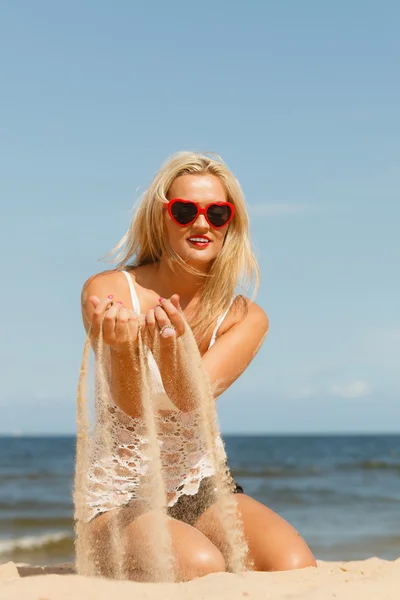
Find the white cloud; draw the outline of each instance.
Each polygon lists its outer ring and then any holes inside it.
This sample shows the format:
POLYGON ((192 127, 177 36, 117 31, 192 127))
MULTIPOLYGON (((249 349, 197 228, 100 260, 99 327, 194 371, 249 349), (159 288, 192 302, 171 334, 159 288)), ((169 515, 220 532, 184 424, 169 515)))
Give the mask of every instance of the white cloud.
POLYGON ((284 394, 289 399, 296 400, 321 399, 326 398, 327 395, 339 398, 348 399, 362 398, 370 395, 372 391, 369 383, 364 380, 355 380, 350 382, 342 383, 337 382, 330 385, 316 385, 312 383, 301 383, 296 387, 284 387, 284 394))
POLYGON ((360 398, 368 396, 371 392, 370 386, 366 381, 360 380, 356 380, 346 384, 341 384, 335 383, 330 386, 329 393, 334 396, 339 397, 346 399, 360 398))
POLYGON ((267 216, 284 216, 304 213, 307 212, 311 212, 315 210, 315 206, 311 204, 300 203, 269 203, 259 203, 253 204, 249 203, 248 206, 250 215, 260 216, 258 215, 267 216))

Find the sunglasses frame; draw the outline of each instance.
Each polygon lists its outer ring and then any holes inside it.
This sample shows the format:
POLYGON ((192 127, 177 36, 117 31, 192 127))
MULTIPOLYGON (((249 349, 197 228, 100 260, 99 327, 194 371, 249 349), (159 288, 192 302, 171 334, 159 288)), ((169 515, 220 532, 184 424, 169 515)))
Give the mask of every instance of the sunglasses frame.
POLYGON ((215 229, 221 229, 226 226, 232 221, 235 211, 234 205, 229 202, 212 202, 208 204, 205 208, 201 208, 198 202, 190 200, 186 200, 181 198, 174 198, 168 201, 168 202, 164 207, 168 212, 170 216, 174 223, 181 227, 187 227, 193 224, 201 213, 205 218, 211 227, 215 229), (186 224, 182 224, 177 221, 174 217, 172 213, 172 207, 175 202, 181 202, 187 204, 194 204, 197 209, 197 213, 192 221, 186 224), (228 220, 224 224, 220 226, 216 226, 211 223, 207 215, 208 208, 215 205, 220 206, 229 206, 231 210, 231 214, 228 220))

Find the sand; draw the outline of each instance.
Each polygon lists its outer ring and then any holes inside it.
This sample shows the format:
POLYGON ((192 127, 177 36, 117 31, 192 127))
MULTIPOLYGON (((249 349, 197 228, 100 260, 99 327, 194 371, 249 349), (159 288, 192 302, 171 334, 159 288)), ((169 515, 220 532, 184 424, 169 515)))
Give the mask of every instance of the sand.
MULTIPOLYGON (((77 572, 82 576, 111 575, 118 580, 128 580, 132 565, 143 571, 155 582, 174 582, 182 579, 172 550, 173 546, 167 520, 167 485, 175 477, 168 475, 167 469, 174 466, 169 457, 183 454, 188 446, 188 433, 203 443, 201 452, 210 459, 215 481, 214 501, 222 531, 221 550, 230 573, 242 573, 251 563, 236 500, 232 493, 233 481, 226 467, 226 456, 219 433, 219 426, 214 395, 193 333, 187 323, 184 334, 164 348, 160 333, 156 329, 151 351, 156 363, 167 365, 167 382, 174 397, 168 398, 173 410, 161 410, 156 401, 160 395, 149 366, 145 330, 140 327, 134 341, 127 326, 130 351, 128 368, 135 374, 136 389, 125 388, 120 397, 129 411, 113 419, 119 399, 112 397, 118 386, 112 384, 112 357, 110 349, 103 341, 102 324, 96 337, 89 331, 85 342, 77 395, 77 444, 74 495, 76 532, 75 540, 77 572), (94 543, 88 527, 88 493, 99 484, 93 481, 93 472, 101 472, 96 477, 106 482, 104 491, 100 485, 101 501, 109 505, 120 492, 118 486, 130 487, 130 500, 134 489, 137 498, 144 502, 146 511, 154 515, 146 532, 147 543, 137 548, 129 543, 122 509, 108 524, 108 537, 101 536, 101 543, 94 543), (90 420, 91 402, 88 392, 90 388, 90 344, 94 346, 94 427, 90 420), (187 408, 198 416, 197 427, 192 430, 185 430, 184 420, 180 421, 187 408), (161 429, 168 418, 177 422, 175 434, 168 437, 161 429), (144 425, 144 437, 147 441, 146 458, 142 455, 137 429, 144 425), (112 460, 104 470, 96 458, 103 451, 112 460), (174 443, 165 453, 167 458, 166 473, 161 455, 162 443, 174 443), (146 461, 147 473, 137 480, 138 464, 146 461), (148 556, 149 548, 153 548, 152 556, 148 556)), ((114 381, 127 379, 125 363, 123 371, 116 369, 114 381)))
MULTIPOLYGON (((94 572, 94 562, 91 556, 89 540, 77 529, 78 539, 77 565, 80 575, 69 574, 70 569, 67 565, 37 568, 9 563, 0 567, 0 600, 107 600, 114 597, 120 600, 155 600, 161 598, 165 600, 237 599, 250 598, 278 600, 300 598, 320 600, 331 598, 354 600, 400 600, 400 561, 387 561, 376 558, 355 562, 318 562, 318 567, 286 572, 265 573, 253 572, 240 573, 238 567, 243 561, 240 535, 232 535, 231 531, 242 524, 235 522, 235 515, 229 503, 225 503, 223 513, 229 535, 226 536, 232 573, 218 573, 184 583, 136 583, 124 580, 123 565, 124 548, 118 543, 112 546, 112 554, 119 568, 116 579, 95 578, 89 575, 94 572)), ((194 339, 185 335, 188 341, 184 344, 187 360, 195 374, 187 391, 205 405, 203 423, 204 433, 209 440, 209 449, 215 456, 215 466, 217 473, 221 470, 220 479, 223 484, 222 461, 218 459, 215 449, 211 447, 217 429, 214 398, 208 389, 203 385, 204 377, 201 368, 201 360, 194 339)), ((82 441, 81 449, 78 443, 78 458, 75 497, 81 515, 85 514, 85 495, 87 483, 83 475, 87 469, 88 459, 84 451, 89 435, 86 405, 81 380, 78 407, 78 440, 82 441)), ((147 369, 141 359, 138 371, 143 379, 142 394, 143 409, 149 440, 154 451, 158 448, 157 431, 147 369)), ((149 500, 151 506, 161 509, 165 508, 165 496, 159 456, 153 453, 153 464, 158 465, 153 474, 154 494, 149 500)), ((159 553, 156 571, 162 574, 154 580, 173 581, 173 574, 168 566, 169 560, 165 561, 166 569, 162 568, 168 553, 159 553)), ((105 379, 100 375, 100 388, 98 392, 105 412, 110 401, 105 379)), ((105 441, 110 451, 113 447, 105 435, 105 441)), ((84 377, 87 369, 85 363, 80 374, 84 377)), ((233 497, 226 485, 226 497, 233 497)), ((98 363, 102 364, 102 349, 98 363)), ((158 535, 162 529, 162 524, 157 529, 158 535)))
MULTIPOLYGON (((400 560, 388 561, 376 558, 371 558, 363 561, 345 562, 318 562, 318 567, 292 571, 269 573, 249 572, 242 574, 225 573, 209 575, 203 578, 184 583, 138 583, 80 576, 76 575, 54 574, 20 577, 34 571, 11 563, 0 566, 0 600, 92 600, 108 600, 113 597, 122 600, 195 600, 231 600, 247 598, 273 600, 291 600, 299 598, 311 600, 335 599, 340 600, 400 600, 400 560)), ((59 568, 63 574, 67 569, 63 566, 59 568)))

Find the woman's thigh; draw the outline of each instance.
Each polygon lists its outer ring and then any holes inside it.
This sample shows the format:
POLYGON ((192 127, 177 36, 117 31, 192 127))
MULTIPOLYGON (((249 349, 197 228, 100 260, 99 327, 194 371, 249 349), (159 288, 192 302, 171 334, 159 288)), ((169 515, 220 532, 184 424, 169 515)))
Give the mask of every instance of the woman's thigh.
MULTIPOLYGON (((297 531, 286 521, 276 513, 261 503, 244 494, 235 494, 244 529, 244 533, 248 543, 250 558, 256 571, 264 571, 287 570, 317 565, 314 557, 306 543, 297 531)), ((205 511, 197 521, 194 526, 206 536, 216 546, 222 549, 223 545, 223 533, 218 516, 218 508, 214 505, 205 511)))
MULTIPOLYGON (((123 569, 127 577, 133 580, 142 581, 153 581, 157 579, 154 569, 158 551, 163 552, 162 548, 157 548, 157 541, 160 537, 157 532, 160 521, 152 511, 141 514, 129 507, 116 511, 110 511, 96 518, 91 527, 92 542, 96 561, 102 575, 111 577, 115 576, 115 564, 114 547, 111 541, 112 529, 115 525, 121 528, 119 537, 124 539, 123 560, 123 569)), ((212 573, 225 571, 225 562, 221 552, 200 530, 181 521, 166 516, 171 541, 175 575, 176 580, 185 581, 212 573)))

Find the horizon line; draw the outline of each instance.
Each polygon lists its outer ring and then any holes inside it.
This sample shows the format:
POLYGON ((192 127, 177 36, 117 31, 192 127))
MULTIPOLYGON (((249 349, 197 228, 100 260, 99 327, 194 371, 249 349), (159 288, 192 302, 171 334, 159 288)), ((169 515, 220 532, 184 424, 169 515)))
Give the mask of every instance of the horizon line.
MULTIPOLYGON (((333 437, 346 436, 400 436, 400 430, 398 431, 321 431, 299 432, 283 432, 221 432, 222 437, 226 436, 247 437, 290 437, 306 437, 329 436, 333 437)), ((40 433, 8 432, 0 432, 0 438, 41 438, 45 437, 52 438, 76 438, 77 434, 75 433, 48 433, 44 432, 40 433)))

